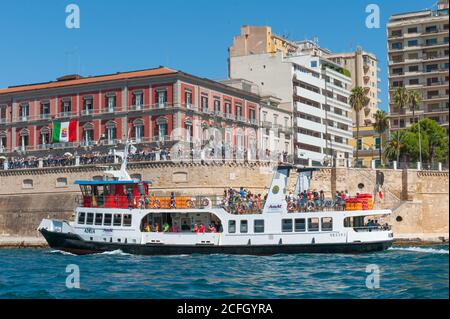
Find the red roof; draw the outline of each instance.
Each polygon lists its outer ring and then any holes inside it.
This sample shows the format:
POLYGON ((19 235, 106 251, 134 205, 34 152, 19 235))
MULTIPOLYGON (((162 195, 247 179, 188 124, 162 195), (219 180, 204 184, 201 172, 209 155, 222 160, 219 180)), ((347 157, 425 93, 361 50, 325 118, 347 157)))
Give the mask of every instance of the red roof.
POLYGON ((37 90, 56 88, 79 85, 101 82, 111 81, 118 80, 130 79, 153 76, 170 74, 177 73, 178 71, 165 67, 159 67, 161 68, 150 69, 138 71, 134 71, 114 74, 97 76, 89 77, 80 77, 79 79, 56 81, 44 83, 36 84, 24 85, 0 89, 0 95, 4 94, 22 92, 37 90))

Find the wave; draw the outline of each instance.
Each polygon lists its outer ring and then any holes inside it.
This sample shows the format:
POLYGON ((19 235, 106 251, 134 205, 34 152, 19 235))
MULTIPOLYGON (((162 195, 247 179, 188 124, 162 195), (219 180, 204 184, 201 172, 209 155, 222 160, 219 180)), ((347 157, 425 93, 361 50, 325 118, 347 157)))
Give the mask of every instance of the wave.
POLYGON ((55 254, 53 253, 59 254, 71 256, 78 256, 72 253, 60 250, 53 250, 48 253, 50 253, 55 254))
POLYGON ((118 250, 108 251, 107 251, 100 253, 93 254, 96 255, 113 255, 128 256, 132 256, 132 254, 126 253, 125 253, 120 249, 116 249, 118 250))
POLYGON ((406 251, 423 253, 440 254, 449 254, 449 251, 444 249, 425 248, 419 247, 391 247, 387 250, 396 251, 406 251))

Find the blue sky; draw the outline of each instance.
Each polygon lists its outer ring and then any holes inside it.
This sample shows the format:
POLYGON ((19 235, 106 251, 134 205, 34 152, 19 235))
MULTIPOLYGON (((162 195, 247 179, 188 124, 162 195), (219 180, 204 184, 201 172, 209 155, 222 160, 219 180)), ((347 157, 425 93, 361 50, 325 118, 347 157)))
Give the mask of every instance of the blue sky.
POLYGON ((227 48, 231 45, 233 36, 239 34, 241 25, 270 25, 275 33, 297 40, 318 37, 320 45, 336 52, 353 50, 359 45, 376 55, 380 62, 380 68, 382 109, 387 109, 387 82, 386 23, 391 14, 419 10, 431 7, 435 1, 431 0, 333 0, 311 1, 289 0, 280 1, 256 0, 172 0, 168 1, 128 0, 74 0, 70 1, 58 0, 19 0, 0 2, 0 87, 53 80, 62 75, 70 73, 79 73, 85 76, 156 67, 162 65, 178 69, 196 75, 213 79, 224 79, 227 75, 227 48), (66 29, 65 22, 67 15, 64 8, 71 3, 77 4, 81 12, 81 29, 66 29), (381 23, 379 30, 365 28, 366 6, 373 3, 380 7, 381 23))

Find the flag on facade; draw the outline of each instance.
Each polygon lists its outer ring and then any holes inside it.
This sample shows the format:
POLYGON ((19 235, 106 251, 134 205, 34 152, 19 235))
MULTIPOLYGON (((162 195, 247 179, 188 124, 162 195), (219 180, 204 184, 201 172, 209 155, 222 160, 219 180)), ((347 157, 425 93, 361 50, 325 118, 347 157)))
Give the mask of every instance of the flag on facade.
POLYGON ((52 143, 65 142, 72 142, 76 141, 77 120, 72 120, 68 122, 54 122, 53 125, 52 143))

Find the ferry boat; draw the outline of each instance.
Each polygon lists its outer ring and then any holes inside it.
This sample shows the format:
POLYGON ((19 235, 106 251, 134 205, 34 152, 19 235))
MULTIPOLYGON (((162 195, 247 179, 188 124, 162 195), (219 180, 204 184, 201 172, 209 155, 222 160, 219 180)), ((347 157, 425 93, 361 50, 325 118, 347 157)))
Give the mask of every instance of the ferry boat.
POLYGON ((301 211, 287 200, 285 191, 290 173, 293 169, 304 171, 309 169, 290 165, 280 165, 275 168, 271 184, 265 201, 260 208, 243 210, 219 196, 185 196, 157 197, 151 195, 151 182, 132 180, 126 171, 128 147, 126 144, 124 153, 116 154, 122 157, 121 171, 106 171, 113 176, 113 180, 89 181, 75 181, 81 187, 80 207, 76 208, 74 221, 51 219, 43 219, 38 228, 51 248, 79 255, 120 250, 124 253, 146 255, 209 254, 230 254, 263 255, 305 253, 362 253, 385 250, 393 244, 393 234, 389 225, 365 225, 368 218, 381 219, 391 214, 391 210, 346 210, 332 201, 325 203, 319 207, 313 204, 307 206, 301 211))

